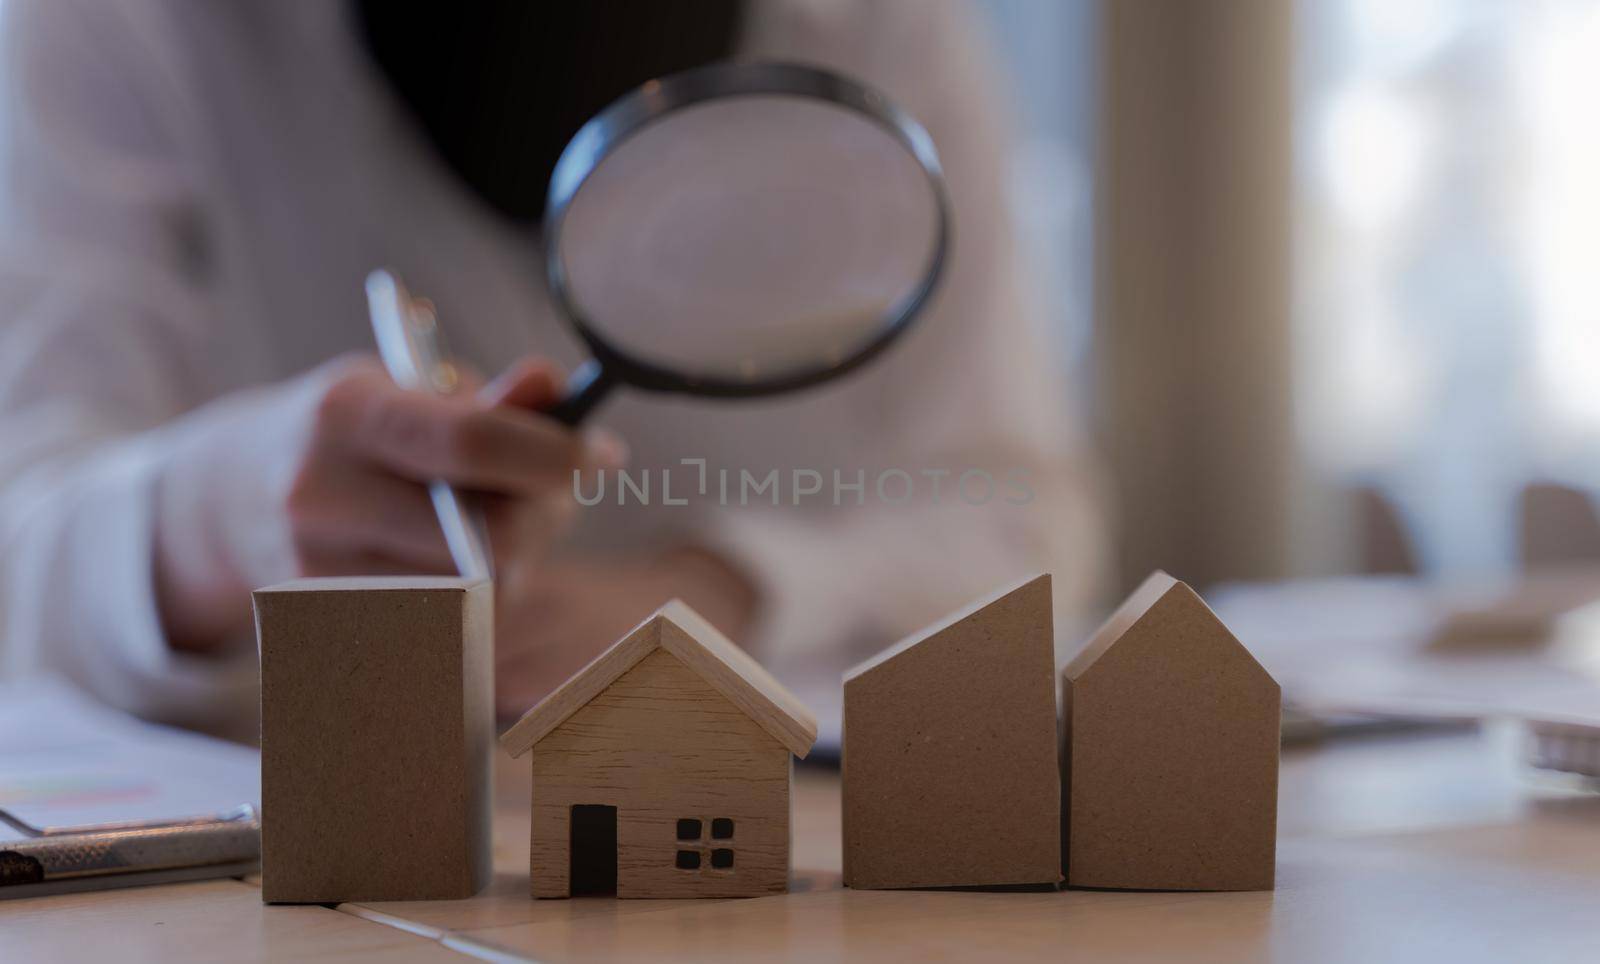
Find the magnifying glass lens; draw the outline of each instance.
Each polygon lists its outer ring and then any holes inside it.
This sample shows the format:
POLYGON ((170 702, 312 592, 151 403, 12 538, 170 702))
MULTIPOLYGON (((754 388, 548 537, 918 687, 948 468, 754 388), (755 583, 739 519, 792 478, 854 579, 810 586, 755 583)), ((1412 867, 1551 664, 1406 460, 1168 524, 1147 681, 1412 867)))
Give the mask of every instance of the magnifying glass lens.
POLYGON ((924 170, 900 140, 868 116, 819 100, 777 94, 717 98, 673 112, 628 136, 584 181, 567 210, 558 244, 572 299, 590 333, 632 360, 683 375, 755 384, 840 365, 871 343, 927 278, 939 238, 939 202, 924 170))

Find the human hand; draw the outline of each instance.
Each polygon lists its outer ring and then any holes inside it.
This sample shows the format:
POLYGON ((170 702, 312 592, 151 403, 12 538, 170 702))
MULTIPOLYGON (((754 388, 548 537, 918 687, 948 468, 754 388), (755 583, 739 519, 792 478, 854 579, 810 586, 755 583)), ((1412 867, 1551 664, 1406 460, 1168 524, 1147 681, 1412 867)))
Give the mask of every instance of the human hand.
POLYGON ((496 709, 501 718, 517 718, 668 601, 679 597, 739 644, 753 623, 759 600, 750 581, 728 562, 705 550, 686 548, 672 551, 652 559, 520 567, 503 573, 496 590, 496 709))
POLYGON ((620 467, 625 455, 619 441, 600 431, 581 434, 537 413, 560 395, 560 373, 550 364, 536 359, 522 362, 479 392, 440 396, 402 390, 372 360, 360 358, 332 380, 316 408, 313 425, 285 502, 298 568, 305 575, 405 572, 449 573, 455 571, 425 486, 428 480, 439 479, 475 494, 484 508, 497 566, 509 567, 519 560, 538 557, 566 526, 576 508, 571 481, 573 471, 620 467))
POLYGON ((540 556, 565 528, 577 506, 571 495, 573 471, 620 466, 626 455, 620 441, 601 431, 576 432, 537 413, 560 394, 560 374, 551 364, 535 359, 524 361, 484 388, 443 397, 400 389, 374 359, 364 356, 336 360, 306 375, 292 390, 265 396, 232 431, 200 431, 170 468, 157 537, 157 593, 170 638, 181 647, 203 649, 247 622, 249 588, 294 575, 449 573, 455 571, 426 489, 427 481, 438 478, 474 494, 485 507, 497 568, 540 556), (245 541, 227 530, 280 519, 287 543, 272 559, 244 559, 227 548, 245 541), (242 486, 261 504, 240 506, 213 490, 239 482, 242 472, 271 476, 276 482, 242 486), (197 529, 214 533, 205 552, 162 535, 197 529))

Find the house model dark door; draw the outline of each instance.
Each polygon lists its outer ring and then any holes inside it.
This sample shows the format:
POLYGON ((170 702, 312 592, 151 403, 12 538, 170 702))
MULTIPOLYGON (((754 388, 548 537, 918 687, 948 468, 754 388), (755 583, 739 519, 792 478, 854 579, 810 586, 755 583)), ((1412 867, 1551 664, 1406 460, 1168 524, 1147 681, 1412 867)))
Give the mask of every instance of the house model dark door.
POLYGON ((617 807, 603 805, 574 805, 571 809, 569 883, 571 896, 596 895, 615 895, 617 888, 617 864, 618 850, 617 807))

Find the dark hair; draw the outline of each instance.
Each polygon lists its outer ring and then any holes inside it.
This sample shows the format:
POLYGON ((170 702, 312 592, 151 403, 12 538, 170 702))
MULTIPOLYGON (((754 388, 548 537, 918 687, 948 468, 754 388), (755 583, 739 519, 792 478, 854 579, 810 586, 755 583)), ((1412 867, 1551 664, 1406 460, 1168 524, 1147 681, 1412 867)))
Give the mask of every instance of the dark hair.
POLYGON ((360 33, 372 59, 415 116, 444 161, 493 208, 519 222, 536 222, 542 214, 548 180, 563 147, 583 122, 619 96, 650 78, 731 57, 741 24, 744 3, 740 0, 358 0, 360 33))

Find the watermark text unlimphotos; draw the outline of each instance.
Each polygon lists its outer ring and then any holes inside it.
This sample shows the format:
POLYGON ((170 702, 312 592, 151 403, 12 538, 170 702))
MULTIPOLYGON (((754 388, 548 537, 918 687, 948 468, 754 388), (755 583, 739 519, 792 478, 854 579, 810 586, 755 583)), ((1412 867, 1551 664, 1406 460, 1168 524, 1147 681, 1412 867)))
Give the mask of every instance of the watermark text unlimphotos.
POLYGON ((996 471, 973 467, 954 469, 949 467, 910 469, 894 467, 874 471, 798 468, 757 471, 710 466, 704 458, 684 458, 679 463, 688 470, 680 473, 664 468, 573 473, 573 493, 580 505, 593 506, 598 504, 680 506, 709 501, 722 506, 779 505, 866 505, 873 502, 895 506, 922 499, 933 504, 958 503, 976 507, 991 505, 1026 506, 1035 500, 1026 469, 1012 468, 996 471))

